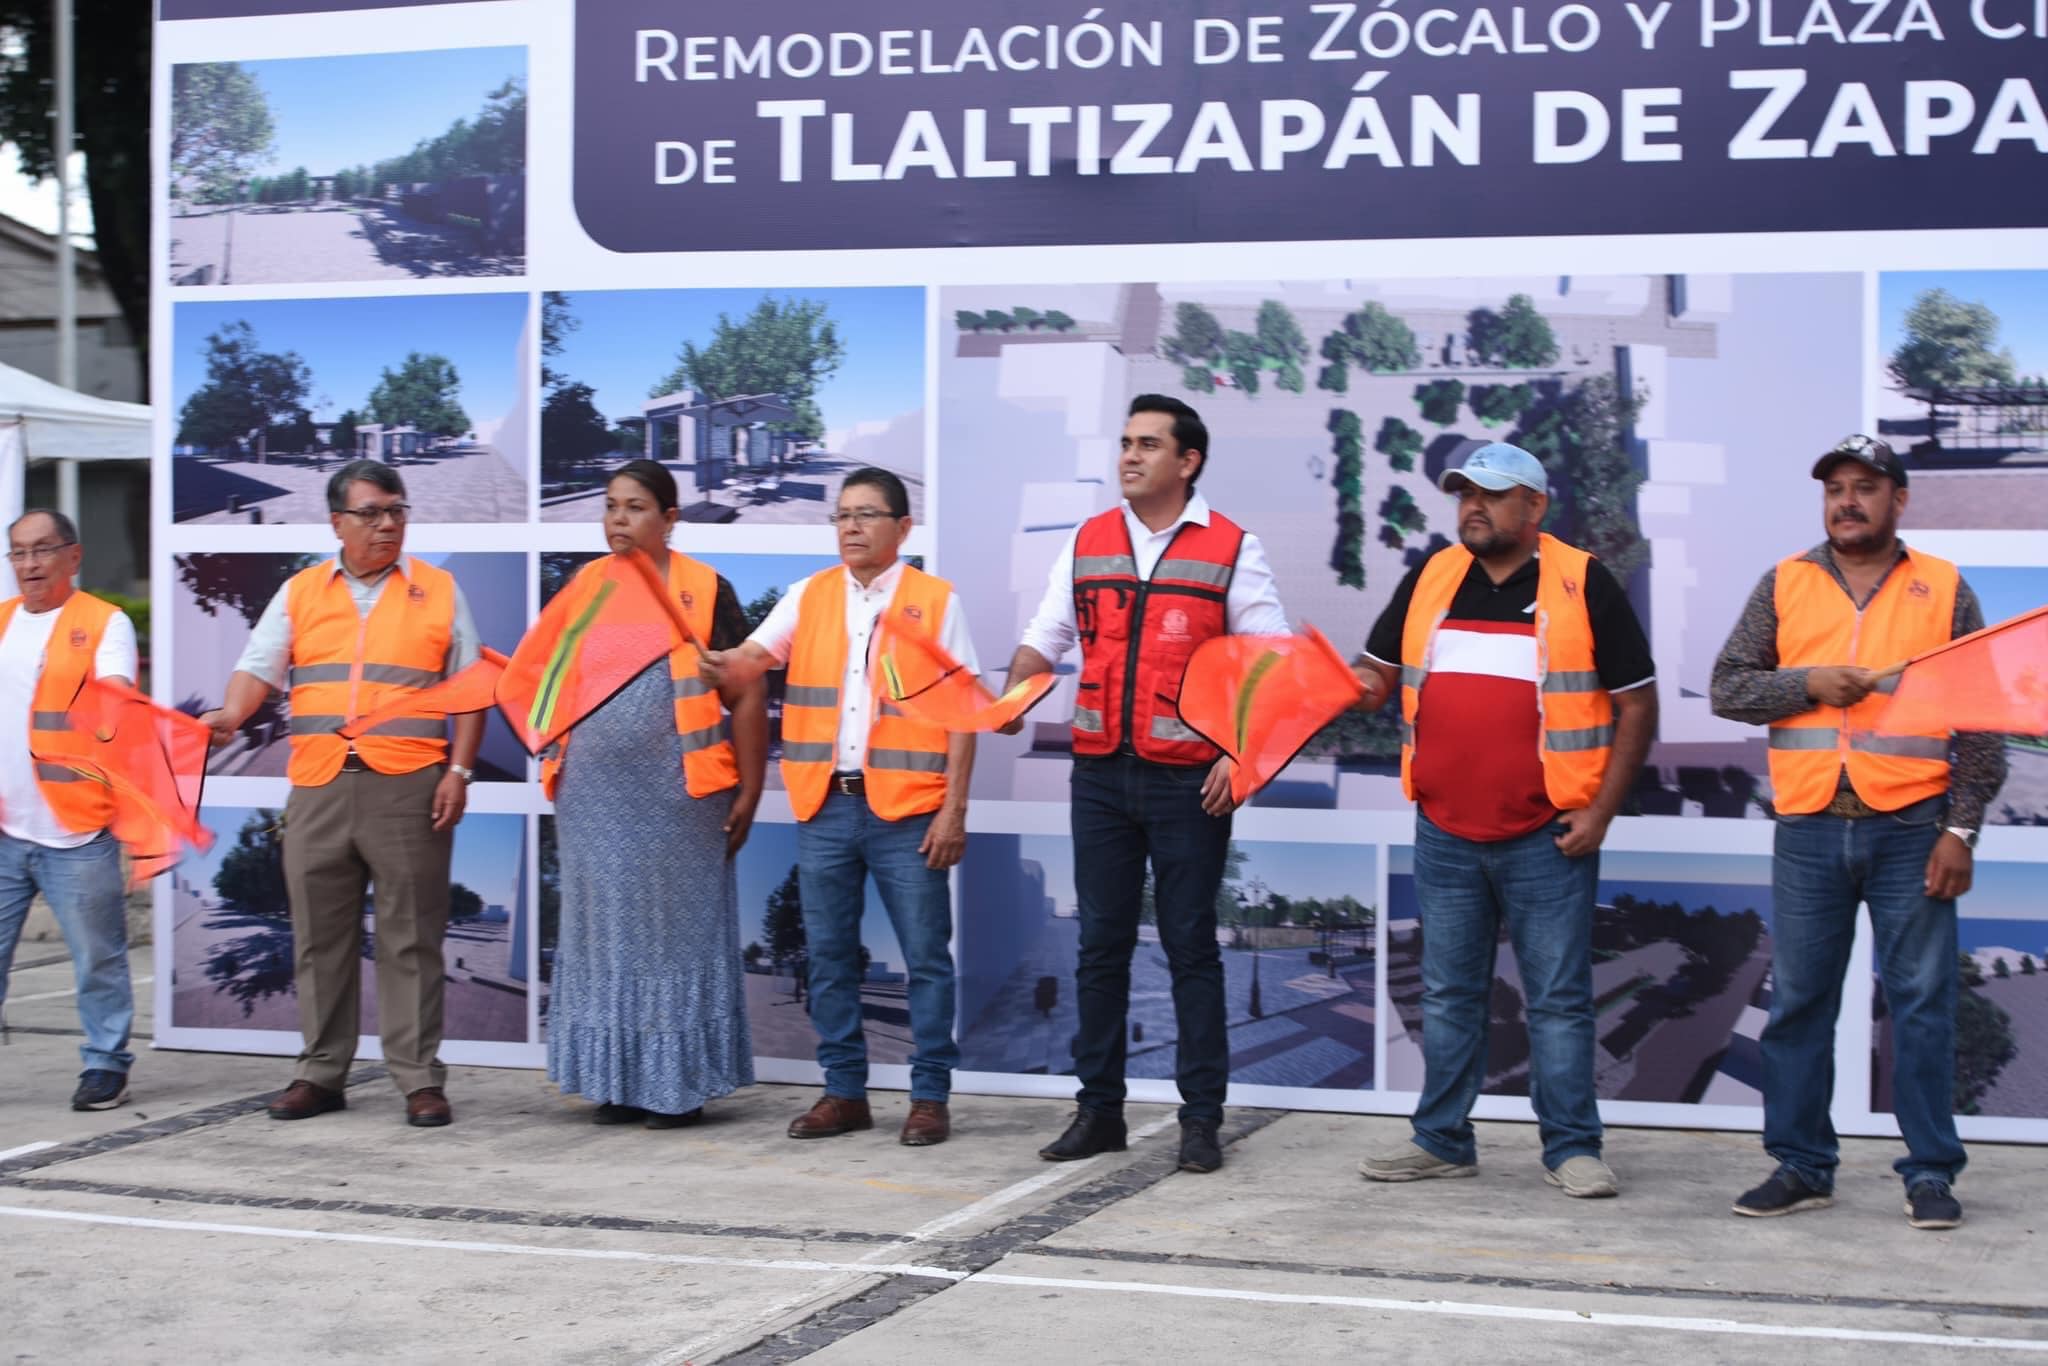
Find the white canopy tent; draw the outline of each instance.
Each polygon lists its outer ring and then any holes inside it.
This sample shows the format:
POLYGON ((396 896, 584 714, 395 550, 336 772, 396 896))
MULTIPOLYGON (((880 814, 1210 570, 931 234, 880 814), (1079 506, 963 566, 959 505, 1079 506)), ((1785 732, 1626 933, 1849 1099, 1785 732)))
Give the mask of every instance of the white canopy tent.
POLYGON ((77 519, 77 466, 79 462, 113 460, 148 461, 151 447, 151 409, 147 406, 83 395, 15 368, 0 365, 0 525, 15 519, 23 508, 25 479, 29 461, 55 461, 58 509, 77 519))

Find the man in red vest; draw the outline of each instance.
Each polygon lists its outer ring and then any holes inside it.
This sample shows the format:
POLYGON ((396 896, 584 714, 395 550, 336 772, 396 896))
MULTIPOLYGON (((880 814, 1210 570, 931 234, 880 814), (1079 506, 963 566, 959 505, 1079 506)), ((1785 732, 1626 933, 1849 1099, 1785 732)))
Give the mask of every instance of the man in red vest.
POLYGON ((127 1099, 133 1000, 127 953, 126 900, 120 846, 105 829, 115 814, 104 785, 46 757, 60 753, 70 725, 65 714, 83 682, 94 677, 130 682, 137 678, 137 636, 128 618, 112 604, 73 587, 83 556, 71 518, 49 509, 31 509, 9 527, 9 559, 20 593, 0 606, 0 1005, 4 1005, 8 970, 31 902, 38 890, 45 896, 73 957, 84 1069, 72 1098, 73 1110, 110 1110, 127 1099))
POLYGON ((1770 1017, 1762 1034, 1764 1148, 1779 1164, 1771 1177, 1736 1200, 1734 1214, 1767 1218, 1830 1205, 1839 1150, 1830 1119, 1837 1019, 1859 901, 1868 904, 1895 1047, 1894 1110, 1909 1151, 1894 1164, 1906 1187, 1905 1211, 1913 1228, 1952 1229, 1963 1217, 1950 1186, 1966 1161, 1953 1119, 1958 960, 1956 901, 1970 887, 1977 831, 2006 774, 2004 737, 1993 734, 1892 734, 1878 729, 1892 681, 1878 671, 1984 626, 1980 603, 1952 563, 1903 545, 1896 527, 1908 501, 1907 472, 1887 443, 1853 435, 1822 456, 1811 472, 1822 484, 1826 540, 1765 574, 1714 666, 1710 689, 1716 715, 1770 727, 1769 764, 1775 810, 1770 1017))
POLYGON ((1528 1090, 1540 1125, 1547 1182, 1578 1198, 1614 1196, 1618 1185, 1604 1161, 1595 1087, 1591 939, 1601 843, 1646 757, 1657 714, 1653 664, 1641 628, 1618 580, 1589 553, 1540 532, 1549 506, 1547 474, 1533 454, 1507 443, 1490 443, 1440 477, 1441 488, 1457 497, 1459 539, 1410 572, 1373 628, 1360 669, 1370 708, 1399 688, 1404 723, 1403 788, 1418 807, 1413 862, 1422 933, 1424 1082, 1408 1141, 1365 1157, 1359 1168, 1367 1179, 1392 1182, 1477 1175, 1470 1110, 1486 1078, 1496 945, 1504 922, 1528 1004, 1528 1090))
POLYGON ((344 1088, 359 1034, 360 961, 366 894, 374 883, 377 1009, 385 1066, 405 1098, 408 1124, 435 1128, 451 1121, 440 1048, 453 831, 462 816, 485 721, 481 712, 455 716, 451 724, 423 717, 389 720, 351 741, 336 733, 349 721, 426 687, 476 660, 479 640, 467 603, 452 574, 402 553, 409 510, 398 471, 375 460, 355 460, 335 472, 326 490, 340 554, 295 575, 265 608, 229 681, 223 706, 201 717, 224 745, 274 689, 289 688, 291 792, 285 812, 284 869, 294 938, 295 980, 304 1043, 293 1083, 268 1110, 274 1120, 298 1120, 345 1108, 344 1088))
POLYGON ((1208 463, 1209 433, 1194 409, 1170 396, 1140 395, 1131 404, 1117 468, 1123 502, 1083 523, 1052 567, 1045 597, 1010 664, 1010 683, 1049 669, 1079 641, 1083 656, 1073 722, 1072 831, 1081 941, 1076 976, 1079 1028, 1074 1047, 1079 1109, 1064 1134, 1039 1151, 1047 1160, 1072 1160, 1125 1148, 1125 1072, 1131 959, 1137 943, 1146 864, 1151 864, 1158 931, 1169 964, 1177 1027, 1177 1081, 1182 1098, 1180 1168, 1192 1172, 1214 1172, 1223 1162, 1218 1137, 1230 1069, 1224 986, 1215 913, 1231 832, 1230 760, 1180 721, 1175 703, 1189 658, 1201 641, 1225 634, 1286 634, 1287 623, 1259 540, 1211 509, 1194 485, 1208 463))

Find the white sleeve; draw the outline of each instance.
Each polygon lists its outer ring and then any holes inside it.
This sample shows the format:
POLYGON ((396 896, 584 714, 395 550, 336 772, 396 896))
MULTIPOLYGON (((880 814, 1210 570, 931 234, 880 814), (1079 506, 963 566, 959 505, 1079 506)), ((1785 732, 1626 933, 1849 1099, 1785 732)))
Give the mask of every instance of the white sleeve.
POLYGON ((942 648, 965 668, 968 673, 979 676, 981 669, 966 619, 966 609, 955 591, 949 594, 947 606, 941 625, 939 642, 942 648))
POLYGON ((100 678, 120 678, 139 686, 137 640, 133 623, 125 613, 117 611, 108 621, 95 656, 92 674, 100 678))
POLYGON ((1073 563, 1079 528, 1069 537, 1051 566, 1046 589, 1036 614, 1026 628, 1020 644, 1035 651, 1052 664, 1056 664, 1077 644, 1078 636, 1073 599, 1073 563))
POLYGON ((1288 635, 1290 627, 1279 597, 1273 574, 1259 539, 1247 532, 1242 541, 1236 567, 1227 594, 1227 629, 1230 634, 1263 635, 1288 635))
POLYGON ((764 621, 747 639, 763 648, 781 666, 789 662, 798 623, 799 602, 804 591, 811 580, 807 578, 790 586, 773 607, 764 621))
POLYGON ((471 610, 459 582, 454 587, 453 617, 450 641, 443 673, 450 675, 476 661, 480 655, 478 635, 471 610))
POLYGON ((281 586, 264 609, 234 667, 234 671, 250 673, 275 690, 283 689, 286 682, 293 644, 292 626, 287 606, 288 586, 281 586))

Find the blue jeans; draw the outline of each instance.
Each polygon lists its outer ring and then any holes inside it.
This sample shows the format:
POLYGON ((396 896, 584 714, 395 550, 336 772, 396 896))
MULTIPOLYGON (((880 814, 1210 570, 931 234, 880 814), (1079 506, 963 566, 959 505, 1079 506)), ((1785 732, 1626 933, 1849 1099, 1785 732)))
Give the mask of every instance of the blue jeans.
POLYGON ((1499 925, 1505 919, 1525 993, 1530 1050, 1530 1098, 1539 1120, 1545 1166, 1554 1170, 1572 1156, 1600 1155, 1602 1131, 1594 1085, 1594 1020, 1591 963, 1591 924, 1598 881, 1598 853, 1571 859, 1557 849, 1555 824, 1516 838, 1480 843, 1449 834, 1418 811, 1413 871, 1421 910, 1425 1083, 1413 1121, 1416 1144, 1443 1160, 1466 1165, 1477 1160, 1469 1112, 1484 1082, 1499 925))
POLYGON ((34 894, 40 889, 50 906, 73 959, 79 1013, 86 1037, 79 1050, 85 1069, 127 1073, 134 1060, 127 1047, 135 1014, 127 954, 126 895, 118 843, 104 831, 92 841, 74 848, 54 848, 0 833, 0 1006, 4 1006, 7 974, 34 894))
POLYGON ((825 1094, 855 1100, 866 1096, 868 1065, 862 1022, 862 925, 866 877, 872 874, 905 959, 913 1049, 911 1060, 911 1099, 947 1102, 959 1051, 954 1035, 956 1003, 955 971, 950 949, 951 909, 948 871, 931 869, 918 849, 934 817, 931 813, 888 822, 873 814, 865 798, 833 792, 812 819, 798 823, 799 885, 807 944, 811 1021, 820 1038, 816 1056, 825 1073, 825 1094))
POLYGON ((1152 863, 1156 923, 1170 973, 1177 1029, 1176 1078, 1183 1103, 1179 1118, 1220 1122, 1228 1083, 1229 1057, 1223 973, 1217 937, 1216 902, 1226 863, 1232 822, 1229 816, 1213 817, 1201 810, 1201 789, 1210 765, 1183 767, 1152 763, 1127 754, 1073 760, 1071 814, 1080 939, 1076 984, 1079 1024, 1074 1049, 1080 1107, 1119 1111, 1125 1097, 1131 963, 1138 937, 1146 862, 1152 863))
POLYGON ((1879 971, 1890 1012, 1895 1042, 1894 1109, 1908 1152, 1893 1165, 1908 1185, 1927 1177, 1951 1182, 1966 1162, 1952 1116, 1958 976, 1956 902, 1924 896, 1924 874, 1941 826, 1930 802, 1905 813, 1850 819, 1826 815, 1780 816, 1776 824, 1773 869, 1773 988, 1769 1020, 1761 1038, 1766 1150, 1814 1189, 1832 1190, 1839 1148, 1829 1112, 1834 1090, 1835 1029, 1860 901, 1869 905, 1879 971))

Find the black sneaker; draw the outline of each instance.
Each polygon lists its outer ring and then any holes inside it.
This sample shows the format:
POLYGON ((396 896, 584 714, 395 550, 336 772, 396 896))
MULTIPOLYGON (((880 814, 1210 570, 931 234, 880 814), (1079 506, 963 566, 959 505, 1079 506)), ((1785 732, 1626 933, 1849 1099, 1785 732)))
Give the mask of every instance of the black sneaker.
POLYGON ((116 1108, 128 1099, 127 1073, 94 1068, 83 1073, 71 1099, 71 1108, 75 1111, 98 1111, 116 1108))
POLYGON ((1832 1206, 1832 1192, 1813 1188, 1789 1168, 1781 1167, 1765 1182, 1742 1195, 1732 1207, 1733 1214, 1751 1217, 1775 1217, 1832 1206))
POLYGON ((1948 1229, 1958 1227, 1962 1221, 1962 1207, 1953 1195, 1947 1182, 1932 1178, 1924 1178, 1911 1185, 1907 1192, 1904 1207, 1910 1226, 1917 1229, 1948 1229))
POLYGON ((599 1104, 591 1113, 590 1119, 594 1125, 605 1126, 623 1125, 642 1122, 649 1113, 637 1107, 605 1102, 599 1104))
POLYGON ((1039 1150, 1039 1156, 1050 1161, 1072 1161, 1107 1152, 1123 1152, 1127 1145, 1127 1132, 1125 1122, 1119 1113, 1083 1108, 1079 1109, 1065 1132, 1057 1139, 1039 1150))
POLYGON ((1181 1171, 1204 1174, 1214 1172, 1222 1165, 1223 1159, 1218 1139, 1218 1121, 1196 1119, 1181 1121, 1181 1140, 1178 1166, 1181 1171))

